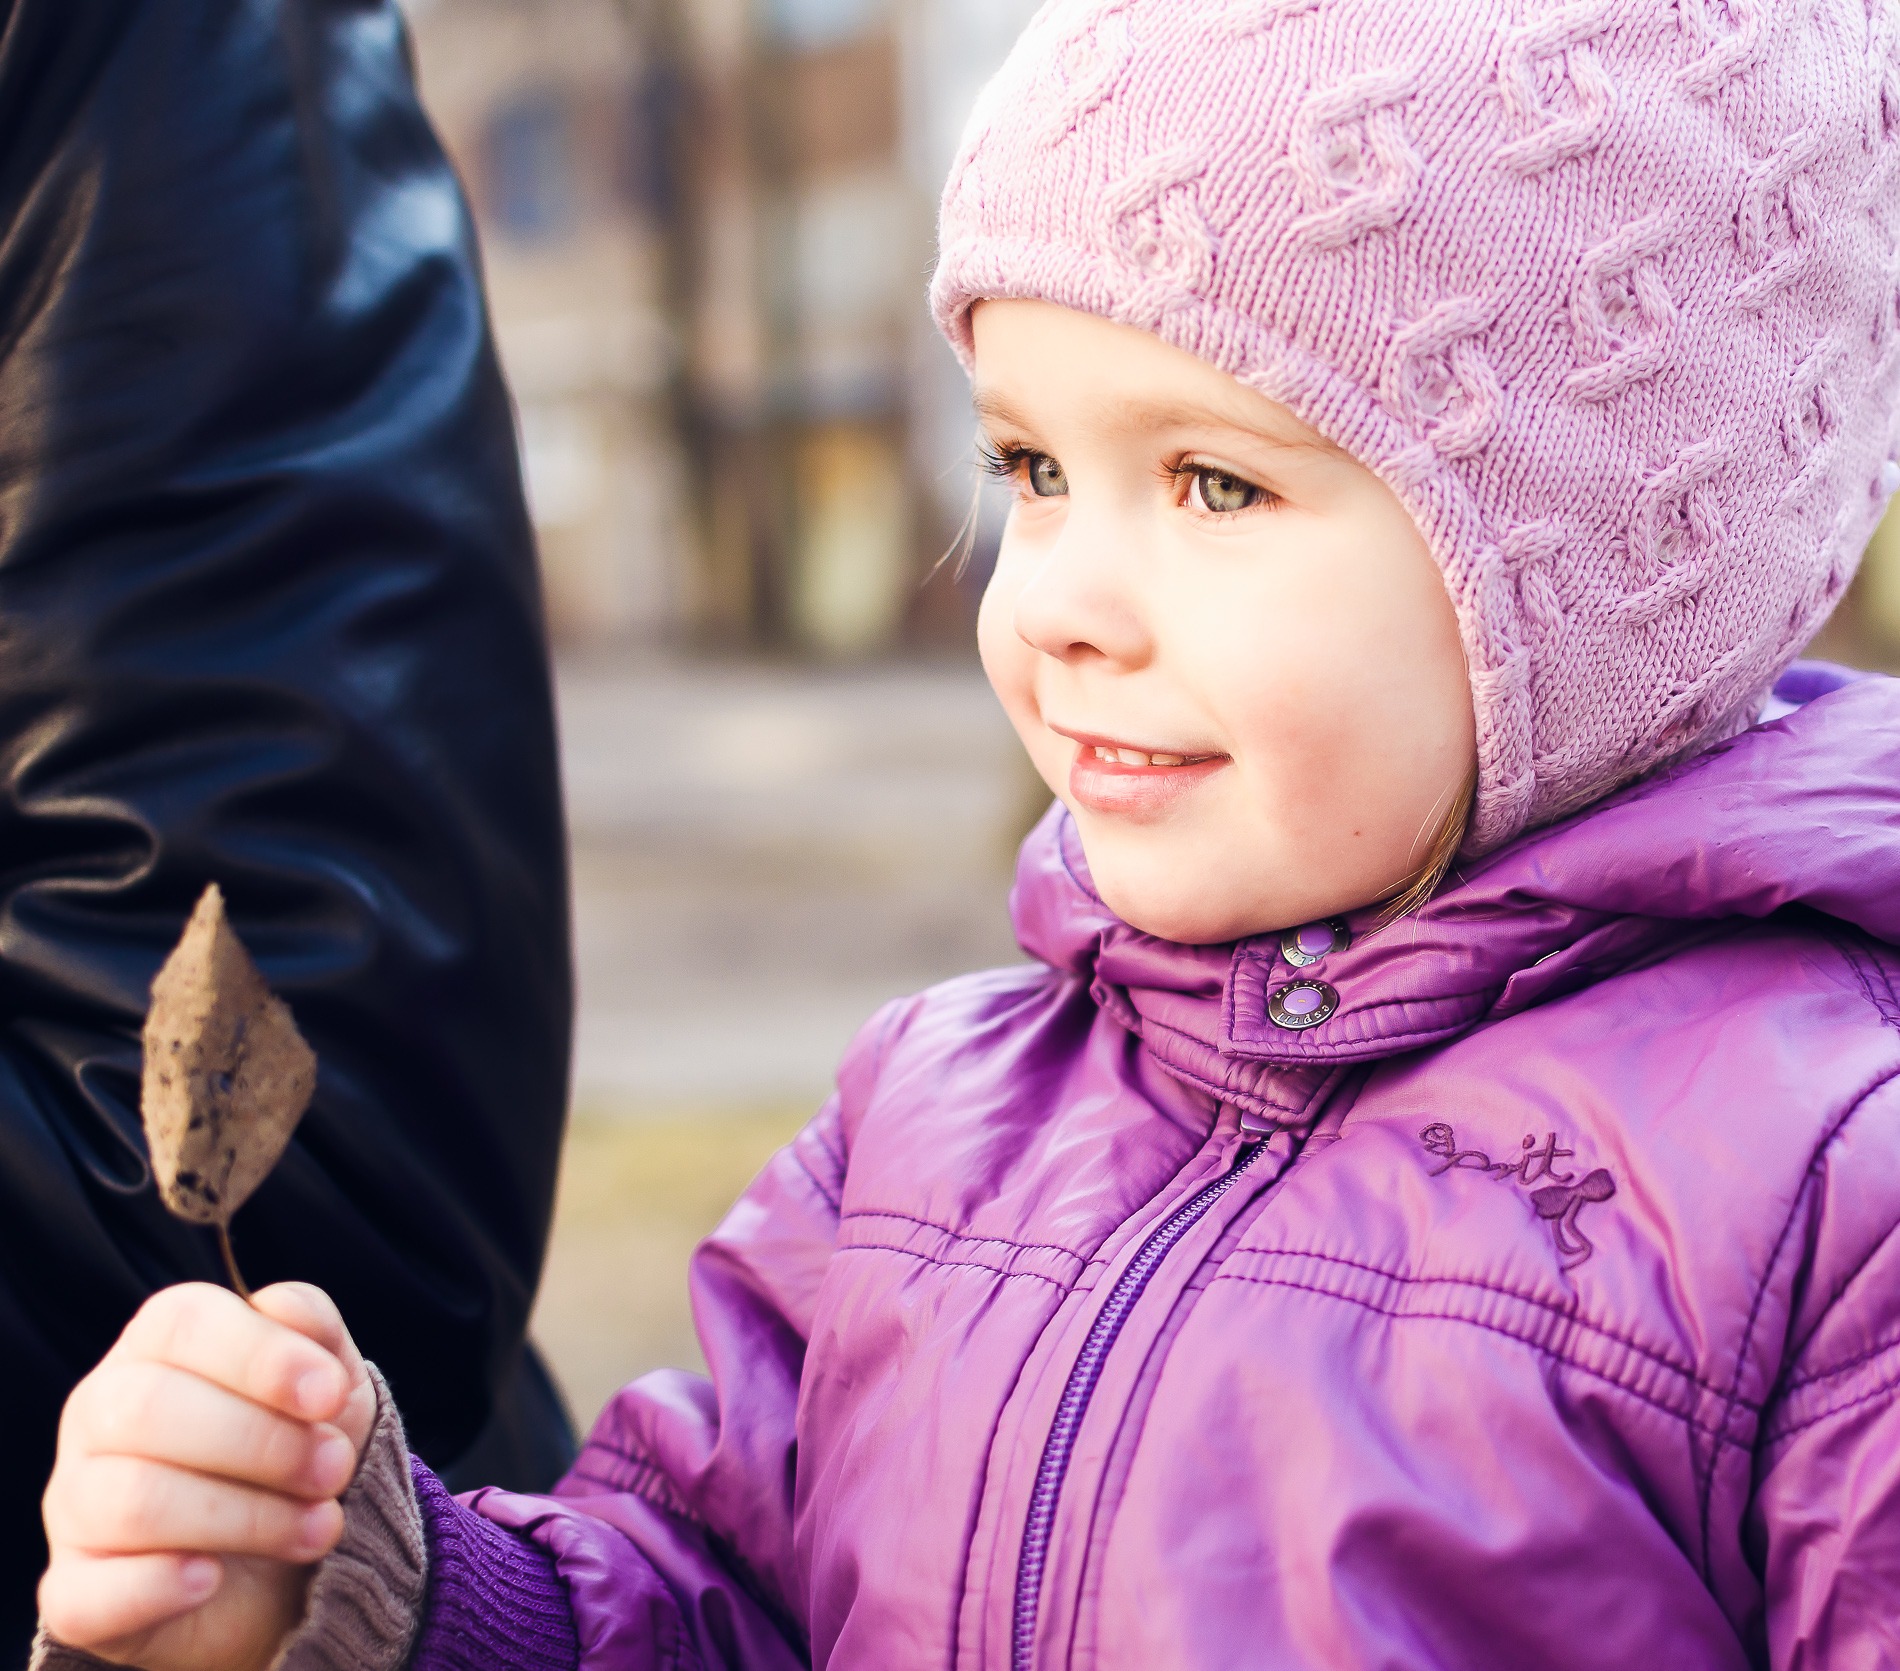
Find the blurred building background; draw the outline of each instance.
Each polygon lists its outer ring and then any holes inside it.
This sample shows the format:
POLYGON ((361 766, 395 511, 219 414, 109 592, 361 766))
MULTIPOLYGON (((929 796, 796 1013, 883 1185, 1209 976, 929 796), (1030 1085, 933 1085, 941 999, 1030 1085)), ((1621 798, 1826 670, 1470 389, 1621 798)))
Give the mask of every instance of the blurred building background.
MULTIPOLYGON (((982 525, 968 572, 938 564, 972 514, 971 424, 963 378, 925 317, 935 200, 973 97, 1034 9, 1034 0, 407 0, 426 99, 476 206, 501 353, 515 393, 558 664, 574 853, 579 1010, 574 1126, 538 1330, 583 1422, 624 1378, 661 1363, 697 1363, 682 1283, 688 1249, 825 1093, 839 1050, 881 1000, 1016 954, 1003 906, 1014 843, 1044 801, 975 667, 970 630, 995 525, 982 525)), ((1900 536, 1876 552, 1819 649, 1840 659, 1900 669, 1900 536)))
POLYGON ((476 203, 503 358, 514 387, 553 623, 563 642, 776 648, 836 659, 964 640, 981 574, 924 584, 970 512, 969 428, 960 375, 923 314, 935 200, 971 99, 1031 11, 1029 0, 410 0, 424 94, 476 203))
POLYGON ((848 1038, 884 999, 1016 955, 1004 905, 1013 846, 1044 801, 976 667, 970 635, 986 544, 963 574, 940 562, 972 514, 971 423, 963 377, 924 314, 936 197, 974 95, 1034 8, 1032 0, 407 0, 424 96, 475 204, 501 354, 513 389, 556 649, 573 842, 579 1010, 574 1121, 538 1330, 583 1422, 617 1384, 654 1364, 697 1362, 682 1286, 686 1255, 763 1161, 817 1107, 848 1038))

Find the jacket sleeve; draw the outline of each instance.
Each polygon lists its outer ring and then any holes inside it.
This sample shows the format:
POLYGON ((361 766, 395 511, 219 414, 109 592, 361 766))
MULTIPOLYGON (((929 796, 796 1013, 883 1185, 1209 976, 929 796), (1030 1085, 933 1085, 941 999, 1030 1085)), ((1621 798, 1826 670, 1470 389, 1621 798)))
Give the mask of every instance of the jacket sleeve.
POLYGON ((564 855, 548 674, 508 401, 494 361, 462 198, 416 102, 394 0, 0 0, 0 1343, 10 1432, 0 1452, 0 1659, 25 1645, 42 1553, 37 1513, 63 1397, 154 1287, 220 1270, 207 1234, 169 1220, 149 1183, 137 1111, 140 1029, 150 979, 207 880, 223 884, 237 926, 320 1056, 320 1088, 292 1150, 234 1227, 239 1258, 254 1283, 293 1276, 323 1284, 394 1386, 421 1454, 445 1465, 470 1444, 518 1360, 550 1211, 564 1105, 569 996, 564 855))
POLYGON ((602 1413, 572 1470, 550 1499, 484 1491, 468 1500, 490 1522, 527 1534, 550 1555, 569 1593, 585 1671, 645 1671, 697 1663, 712 1671, 785 1671, 807 1664, 805 1600, 794 1553, 793 1500, 799 1386, 820 1282, 836 1242, 842 1167, 840 1104, 835 1098, 795 1142, 775 1158, 693 1259, 690 1287, 696 1326, 710 1377, 664 1369, 625 1387, 602 1413), (589 1658, 587 1642, 617 1644, 589 1658))
POLYGON ((1791 1232, 1804 1274, 1791 1309, 1790 1357, 1764 1416, 1757 1456, 1758 1484, 1747 1530, 1763 1580, 1768 1662, 1777 1671, 1845 1671, 1900 1664, 1900 1362, 1900 1088, 1891 1080, 1865 1099, 1818 1158, 1791 1232))
POLYGON ((773 1160, 694 1256, 689 1279, 694 1318, 710 1376, 661 1370, 627 1386, 605 1408, 571 1472, 548 1498, 481 1490, 464 1499, 484 1524, 516 1535, 501 1541, 446 1516, 433 1492, 423 1493, 430 1540, 430 1596, 413 1671, 495 1671, 519 1662, 564 1667, 557 1629, 522 1557, 521 1536, 552 1565, 567 1593, 582 1671, 652 1671, 695 1664, 709 1671, 786 1671, 808 1664, 808 1607, 794 1542, 794 1487, 800 1386, 823 1278, 837 1243, 849 1138, 875 1077, 883 1042, 906 1009, 891 1004, 860 1033, 841 1066, 838 1092, 793 1143, 773 1160), (481 1652, 454 1660, 443 1644, 485 1643, 481 1652))

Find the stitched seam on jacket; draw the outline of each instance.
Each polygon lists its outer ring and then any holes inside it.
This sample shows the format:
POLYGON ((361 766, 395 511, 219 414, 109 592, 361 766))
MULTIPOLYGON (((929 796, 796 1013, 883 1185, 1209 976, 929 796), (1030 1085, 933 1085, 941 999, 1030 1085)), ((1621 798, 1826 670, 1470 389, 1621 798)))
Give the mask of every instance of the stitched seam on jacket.
MULTIPOLYGON (((1467 1276, 1406 1274, 1344 1256, 1311 1249, 1245 1246, 1235 1249, 1228 1257, 1231 1263, 1262 1256, 1307 1259, 1337 1265, 1405 1286, 1441 1285, 1471 1288, 1490 1293, 1541 1310, 1583 1332, 1593 1334, 1647 1360, 1712 1397, 1723 1397, 1722 1389, 1690 1367, 1624 1333, 1541 1296, 1487 1279, 1467 1276)), ((1754 1413, 1761 1405, 1742 1400, 1743 1407, 1754 1413)))
POLYGON ((1024 1251, 1043 1251, 1061 1254, 1086 1265, 1094 1256, 1063 1245, 1020 1241, 1005 1237, 990 1235, 977 1236, 948 1225, 913 1214, 894 1209, 857 1207, 842 1215, 841 1223, 867 1218, 888 1219, 911 1224, 949 1236, 964 1245, 994 1244, 1024 1251))
MULTIPOLYGON (((1798 1364, 1810 1347, 1815 1336, 1826 1323, 1834 1307, 1874 1260, 1878 1257, 1895 1233, 1891 1228, 1887 1235, 1874 1242, 1843 1276, 1811 1328, 1786 1353, 1786 1363, 1790 1366, 1798 1364)), ((1824 1370, 1790 1384, 1782 1390, 1791 1391, 1811 1380, 1824 1377, 1832 1371, 1824 1370)), ((1851 1367, 1861 1354, 1849 1359, 1841 1367, 1851 1367)), ((1883 1347, 1876 1345, 1871 1351, 1878 1352, 1883 1347)))
POLYGON ((1171 1039, 1186 1040, 1199 1053, 1208 1050, 1205 1042, 1156 1021, 1153 1028, 1169 1037, 1157 1040, 1145 1030, 1138 1035, 1157 1066, 1174 1079, 1221 1102, 1252 1104, 1275 1123, 1289 1126, 1313 1124, 1323 1103, 1333 1095, 1337 1082, 1331 1077, 1322 1078, 1306 1101, 1297 1109, 1270 1096, 1259 1082, 1292 1072, 1320 1070, 1329 1075, 1366 1066, 1365 1059, 1334 1059, 1320 1057, 1291 1061, 1221 1055, 1226 1076, 1217 1082, 1168 1053, 1171 1039))
MULTIPOLYGON (((971 1587, 971 1564, 975 1556, 984 1505, 994 1487, 990 1476, 998 1466, 997 1447, 1009 1411, 1022 1389, 1032 1361, 1052 1328, 1059 1328, 1067 1294, 1061 1294, 1047 1316, 1024 1347, 1000 1399, 994 1405, 983 1450, 983 1471, 965 1519, 964 1553, 958 1571, 954 1604, 950 1612, 951 1630, 949 1665, 962 1663, 963 1616, 971 1587)), ((979 1623, 978 1634, 979 1643, 985 1631, 979 1623)), ((1045 1363, 1043 1373, 1049 1373, 1050 1365, 1045 1363)))
MULTIPOLYGON (((704 1671, 704 1665, 687 1627, 687 1607, 684 1599, 669 1577, 638 1544, 629 1539, 636 1556, 645 1566, 671 1605, 671 1643, 660 1642, 662 1671, 704 1671)), ((702 1524, 682 1507, 675 1510, 642 1492, 637 1492, 646 1500, 695 1524, 702 1524)), ((573 1474, 612 1489, 620 1489, 616 1483, 583 1474, 578 1462, 573 1474)), ((611 1446, 602 1447, 626 1462, 633 1460, 611 1446)), ((644 1471, 650 1464, 637 1464, 644 1471)))
MULTIPOLYGON (((643 1454, 590 1436, 582 1452, 582 1462, 589 1450, 602 1450, 635 1470, 636 1480, 625 1485, 585 1473, 579 1462, 570 1474, 616 1490, 626 1490, 699 1530, 740 1587, 791 1642, 809 1653, 804 1627, 774 1598, 727 1538, 675 1495, 676 1491, 661 1467, 643 1454)), ((695 1665, 703 1664, 683 1625, 689 1614, 666 1574, 648 1560, 680 1612, 683 1645, 695 1665)))
MULTIPOLYGON (((1794 1196, 1758 1282, 1737 1349, 1717 1442, 1726 1442, 1730 1416, 1739 1397, 1740 1386, 1768 1288, 1781 1261, 1789 1236, 1818 1182, 1823 1154, 1868 1099, 1895 1077, 1895 1070, 1889 1068, 1847 1101, 1841 1113, 1812 1148, 1801 1186, 1794 1196)), ((1699 1488, 1700 1573, 1706 1584, 1712 1577, 1710 1526, 1716 1457, 1711 1454, 1699 1488)))
POLYGON ((813 1171, 799 1150, 795 1139, 788 1151, 797 1167, 809 1181, 813 1188, 842 1222, 841 1203, 841 1191, 835 1194, 813 1171))
POLYGON ((1887 1005, 1881 1006, 1876 999, 1876 1007, 1881 1008, 1884 1016, 1900 1031, 1900 990, 1896 990, 1894 970, 1884 947, 1870 940, 1861 947, 1868 961, 1879 976, 1881 986, 1887 997, 1887 1005))
MULTIPOLYGON (((1851 968, 1869 1004, 1889 1027, 1900 1032, 1900 1001, 1878 953, 1840 924, 1823 931, 1851 968), (1874 990, 1876 976, 1881 991, 1874 990)), ((1884 1248, 1893 1231, 1872 1244, 1859 1262, 1844 1275, 1822 1315, 1790 1352, 1791 1362, 1798 1362, 1840 1298, 1884 1248)), ((1885 1350, 1891 1341, 1883 1341, 1831 1367, 1788 1381, 1779 1394, 1784 1398, 1820 1380, 1844 1373, 1885 1350)), ((1881 1081, 1855 1100, 1854 1111, 1880 1088, 1881 1081)), ((1815 1155, 1815 1165, 1828 1145, 1824 1143, 1815 1155)))
MULTIPOLYGON (((1263 1032, 1256 1037, 1235 1040, 1235 1055, 1253 1045, 1271 1043, 1283 1045, 1283 1049, 1261 1057, 1243 1056, 1239 1059, 1253 1066, 1276 1062, 1291 1065, 1327 1064, 1352 1059, 1345 1052, 1376 1049, 1385 1054, 1398 1054, 1416 1044, 1433 1042, 1470 1028, 1483 1019, 1482 1008, 1405 1032, 1364 1034, 1358 1037, 1319 1042, 1301 1050, 1291 1039, 1276 1039, 1263 1032)), ((1201 1038, 1144 1014, 1141 1018, 1144 1038, 1150 1026, 1188 1041, 1203 1050, 1211 1049, 1228 1061, 1233 1056, 1201 1038)), ((1380 1010, 1417 1004, 1417 1000, 1382 1000, 1340 1015, 1369 1016, 1380 1010)), ((1466 998, 1482 998, 1486 992, 1496 993, 1502 988, 1492 987, 1428 1000, 1433 1004, 1450 1004, 1466 998)))
POLYGON ((1228 1281, 1288 1288, 1354 1305, 1395 1322, 1418 1321, 1457 1323, 1490 1332, 1511 1340, 1567 1368, 1612 1387, 1631 1398, 1691 1427, 1706 1431, 1719 1442, 1746 1449, 1744 1442, 1721 1433, 1691 1412, 1675 1408, 1602 1369, 1572 1359, 1547 1343, 1496 1322, 1450 1311, 1392 1310, 1365 1296, 1348 1294, 1314 1283, 1287 1277, 1221 1272, 1213 1281, 1228 1281))
POLYGON ((1242 1095, 1265 1106, 1271 1106, 1253 1085, 1242 1082, 1238 1076, 1253 1071, 1267 1070, 1276 1065, 1262 1060, 1221 1056, 1228 1078, 1215 1080, 1195 1069, 1162 1054, 1159 1047, 1167 1042, 1150 1038, 1150 1028, 1175 1040, 1184 1040, 1198 1051, 1210 1050, 1206 1041, 1151 1018, 1142 1017, 1141 1040, 1152 1051, 1157 1066, 1183 1083, 1216 1099, 1242 1095))
POLYGON ((687 1608, 685 1599, 658 1565, 648 1558, 647 1563, 672 1605, 672 1614, 669 1622, 671 1639, 669 1644, 663 1644, 665 1671, 703 1671, 703 1663, 691 1639, 687 1624, 687 1608))
POLYGON ((981 1269, 1008 1280, 1027 1278, 1049 1285, 1064 1295, 1074 1291, 1074 1285, 1032 1270, 1014 1270, 977 1258, 944 1259, 894 1244, 879 1242, 855 1242, 838 1248, 833 1257, 855 1252, 887 1252, 910 1258, 941 1269, 981 1269))
POLYGON ((663 1468, 647 1455, 590 1434, 570 1474, 615 1491, 626 1491, 707 1530, 712 1530, 680 1495, 663 1468), (612 1456, 632 1471, 632 1478, 623 1477, 617 1469, 608 1474, 591 1473, 587 1467, 588 1454, 595 1450, 612 1456))
POLYGON ((1728 1422, 1748 1361, 1754 1335, 1769 1286, 1797 1217, 1816 1186, 1817 1146, 1757 1283, 1737 1349, 1728 1391, 1724 1396, 1721 1428, 1716 1435, 1717 1451, 1712 1451, 1704 1469, 1691 1449, 1692 1466, 1703 1474, 1698 1486, 1699 1569, 1705 1584, 1712 1581, 1711 1521, 1713 1489, 1719 1445, 1727 1441, 1728 1422))
POLYGON ((1892 985, 1876 961, 1874 970, 1879 976, 1879 984, 1885 995, 1885 1002, 1875 988, 1875 982, 1862 955, 1862 950, 1846 933, 1830 930, 1827 935, 1853 971, 1867 1000, 1884 1022, 1891 1028, 1900 1031, 1900 1000, 1896 1000, 1892 985))
POLYGON ((1893 1350, 1900 1342, 1891 1342, 1885 1355, 1888 1360, 1884 1365, 1877 1365, 1879 1353, 1863 1358, 1857 1366, 1875 1383, 1865 1390, 1829 1403, 1811 1414, 1766 1429, 1761 1442, 1762 1449, 1777 1444, 1812 1427, 1891 1394, 1900 1383, 1900 1351, 1893 1350))
MULTIPOLYGON (((1866 999, 1885 1023, 1900 1032, 1900 1003, 1876 953, 1849 935, 1842 924, 1823 931, 1852 969, 1866 999), (1869 960, 1888 999, 1884 1005, 1866 966, 1869 960)), ((1892 1235, 1875 1241, 1851 1270, 1845 1273, 1823 1312, 1808 1332, 1792 1345, 1787 1358, 1791 1365, 1798 1363, 1827 1319, 1832 1307, 1880 1253, 1892 1235)), ((1786 1396, 1818 1379, 1852 1367, 1866 1357, 1884 1350, 1883 1342, 1837 1366, 1837 1370, 1823 1370, 1786 1383, 1778 1396, 1786 1396)), ((1856 1107, 1880 1088, 1876 1085, 1857 1100, 1856 1107)), ((1825 1147, 1825 1143, 1815 1157, 1817 1162, 1825 1147)))
POLYGON ((1883 1338, 1874 1345, 1827 1368, 1788 1380, 1781 1390, 1780 1397, 1784 1399, 1823 1382, 1844 1376, 1900 1345, 1900 1333, 1883 1338))
MULTIPOLYGON (((1479 988, 1432 994, 1429 998, 1413 998, 1397 997, 1370 1001, 1339 1012, 1340 1017, 1373 1015, 1386 1010, 1407 1008, 1436 1010, 1460 1004, 1469 999, 1483 999, 1501 992, 1503 982, 1493 982, 1479 988)), ((1261 986, 1277 984, 1273 977, 1263 975, 1261 986)), ((1261 1038, 1278 1039, 1277 1033, 1262 1032, 1261 1038)))

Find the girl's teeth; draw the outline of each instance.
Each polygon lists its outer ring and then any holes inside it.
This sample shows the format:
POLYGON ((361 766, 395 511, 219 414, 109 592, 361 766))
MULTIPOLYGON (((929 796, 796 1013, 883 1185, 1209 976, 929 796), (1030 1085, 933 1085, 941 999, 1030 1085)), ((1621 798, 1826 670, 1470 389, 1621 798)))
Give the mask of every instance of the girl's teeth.
POLYGON ((1178 767, 1186 764, 1186 757, 1177 754, 1161 753, 1150 754, 1133 749, 1104 746, 1094 746, 1093 754, 1103 762, 1133 767, 1178 767))

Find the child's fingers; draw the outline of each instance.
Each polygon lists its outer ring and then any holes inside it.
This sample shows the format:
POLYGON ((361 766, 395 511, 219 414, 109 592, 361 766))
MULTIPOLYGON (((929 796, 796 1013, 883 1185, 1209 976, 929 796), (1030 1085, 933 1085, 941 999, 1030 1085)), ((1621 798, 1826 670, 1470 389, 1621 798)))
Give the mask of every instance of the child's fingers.
POLYGON ((48 1542, 56 1550, 101 1555, 143 1554, 167 1550, 262 1556, 299 1566, 327 1555, 342 1533, 343 1513, 335 1499, 312 1503, 143 1458, 101 1455, 88 1461, 78 1484, 73 1471, 56 1472, 43 1503, 48 1542))
POLYGON ((49 1634, 64 1645, 97 1650, 138 1636, 202 1606, 217 1590, 224 1572, 216 1557, 169 1552, 124 1556, 97 1556, 78 1552, 62 1556, 42 1577, 38 1593, 40 1619, 49 1634))
POLYGON ((293 1420, 188 1371, 148 1360, 108 1361, 76 1388, 69 1401, 66 1418, 68 1439, 79 1455, 141 1457, 311 1500, 340 1496, 354 1472, 357 1446, 335 1426, 293 1420))
POLYGON ((286 1414, 307 1420, 326 1421, 336 1416, 348 1398, 353 1380, 336 1354, 298 1330, 283 1325, 227 1291, 204 1284, 184 1284, 160 1291, 145 1303, 116 1343, 110 1357, 170 1363, 286 1414))
POLYGON ((253 1303, 258 1310, 311 1339, 335 1355, 344 1368, 351 1388, 344 1405, 330 1419, 346 1433, 358 1451, 367 1441, 376 1414, 376 1394, 363 1359, 347 1329, 338 1308, 323 1290, 307 1283, 279 1283, 256 1293, 253 1303))
POLYGON ((282 1282, 258 1291, 253 1297, 252 1306, 265 1315, 316 1342, 341 1361, 353 1380, 364 1363, 335 1303, 324 1290, 308 1283, 282 1282))

